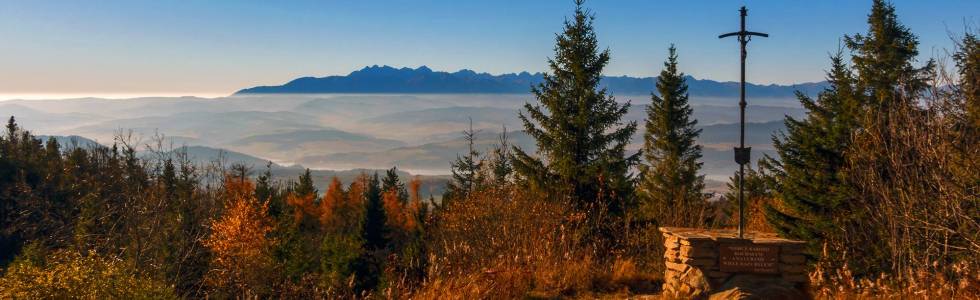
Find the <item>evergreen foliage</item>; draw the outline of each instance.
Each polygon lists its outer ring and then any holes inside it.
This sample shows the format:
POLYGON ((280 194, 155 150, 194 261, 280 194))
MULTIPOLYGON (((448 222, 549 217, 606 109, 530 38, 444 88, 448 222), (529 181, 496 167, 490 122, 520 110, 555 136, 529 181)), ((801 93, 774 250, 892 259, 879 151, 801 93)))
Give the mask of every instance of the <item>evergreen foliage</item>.
POLYGON ((206 267, 208 252, 198 243, 209 233, 204 223, 216 213, 215 202, 209 200, 207 194, 199 192, 197 170, 190 165, 183 154, 164 154, 145 159, 138 158, 134 149, 123 141, 110 147, 96 146, 61 148, 53 138, 44 143, 19 127, 12 117, 6 126, 7 130, 0 139, 0 257, 0 266, 6 266, 27 242, 49 249, 65 249, 127 260, 127 266, 139 271, 152 273, 173 285, 178 295, 193 295, 199 289, 206 267))
POLYGON ((386 193, 391 191, 395 191, 397 198, 401 200, 402 204, 408 201, 408 193, 405 185, 402 181, 401 183, 398 173, 397 167, 392 167, 391 169, 387 170, 384 177, 381 182, 381 187, 382 193, 386 193))
POLYGON ((514 148, 514 169, 520 178, 532 189, 552 192, 565 197, 582 209, 589 209, 594 211, 607 210, 614 215, 623 214, 625 201, 631 198, 632 180, 628 173, 637 160, 637 155, 627 156, 625 148, 636 129, 636 122, 623 123, 622 119, 629 109, 629 104, 621 105, 603 88, 599 88, 602 71, 610 59, 609 50, 600 51, 593 25, 594 16, 587 12, 582 6, 583 1, 578 0, 573 19, 565 21, 564 32, 556 36, 555 57, 549 60, 550 71, 544 75, 544 82, 531 89, 539 104, 526 103, 520 116, 525 128, 525 132, 536 140, 539 157, 531 156, 518 147, 514 148))
POLYGON ((972 125, 975 130, 980 130, 980 41, 975 34, 967 32, 958 46, 959 49, 953 55, 957 67, 959 78, 959 86, 965 102, 967 123, 972 125))
POLYGON ((502 131, 498 137, 498 142, 489 153, 489 157, 485 162, 489 169, 489 176, 485 176, 490 181, 489 185, 499 187, 507 184, 510 180, 511 176, 513 173, 513 164, 511 160, 511 153, 508 138, 508 133, 506 127, 502 127, 502 131))
POLYGON ((779 160, 766 157, 770 172, 777 178, 780 203, 779 210, 771 206, 766 209, 766 217, 776 230, 785 236, 808 241, 810 253, 816 255, 826 240, 836 238, 839 233, 834 227, 835 218, 845 210, 845 203, 849 197, 847 187, 841 171, 845 163, 844 153, 849 145, 851 133, 858 127, 858 112, 861 106, 861 99, 855 88, 853 75, 844 63, 842 53, 838 52, 832 59, 832 69, 826 74, 831 87, 819 94, 816 100, 802 94, 797 95, 807 114, 806 119, 798 120, 788 116, 785 121, 786 131, 782 136, 774 137, 773 141, 779 160))
POLYGON ((662 226, 693 226, 703 223, 705 217, 706 198, 703 193, 704 185, 704 177, 698 174, 701 166, 701 146, 696 144, 696 139, 702 130, 696 128, 697 121, 692 118, 693 110, 688 102, 687 86, 684 80, 684 74, 678 70, 676 47, 670 46, 667 60, 657 80, 657 93, 653 93, 651 105, 647 109, 647 119, 645 125, 643 153, 645 163, 638 165, 642 175, 637 187, 640 217, 662 226))
POLYGON ((385 238, 387 234, 385 226, 387 220, 382 197, 382 190, 380 186, 380 182, 377 172, 369 180, 365 197, 365 211, 363 235, 365 242, 365 246, 369 251, 381 249, 385 248, 387 242, 385 238))
MULTIPOLYGON (((764 158, 758 161, 756 169, 747 164, 744 175, 744 211, 745 229, 749 231, 774 232, 774 230, 766 218, 765 210, 772 202, 775 195, 776 184, 775 177, 767 173, 769 160, 764 158)), ((720 203, 721 209, 717 224, 734 228, 738 226, 739 219, 738 194, 738 186, 739 178, 737 170, 726 183, 727 191, 722 196, 720 203)))
POLYGON ((318 195, 318 191, 315 186, 312 178, 311 171, 307 168, 304 173, 299 176, 298 180, 293 188, 293 192, 297 195, 302 196, 306 196, 311 195, 315 197, 318 195))
MULTIPOLYGON (((890 112, 897 109, 913 109, 915 99, 923 92, 934 69, 931 60, 919 69, 912 66, 917 54, 917 39, 908 29, 898 22, 894 7, 885 1, 875 0, 868 21, 868 33, 845 37, 845 44, 852 53, 852 66, 846 65, 842 50, 832 57, 832 67, 827 76, 830 87, 819 94, 816 100, 800 93, 798 97, 807 113, 806 119, 785 118, 786 132, 773 138, 779 159, 768 159, 770 170, 778 182, 779 203, 766 209, 766 217, 776 230, 786 236, 808 241, 810 255, 817 257, 825 243, 834 246, 846 242, 843 233, 846 226, 863 217, 851 210, 860 198, 855 196, 847 172, 847 156, 853 135, 863 127, 867 120, 877 119, 887 123, 890 112)), ((880 255, 868 252, 869 256, 880 255)))
POLYGON ((470 193, 479 187, 480 183, 479 172, 485 162, 481 159, 479 151, 474 148, 474 144, 478 131, 475 131, 472 126, 472 119, 470 119, 470 124, 468 129, 462 132, 464 140, 468 143, 468 152, 462 156, 457 155, 457 159, 451 165, 451 178, 447 185, 447 190, 443 197, 443 204, 453 199, 466 197, 470 193))
POLYGON ((361 288, 367 290, 375 288, 379 284, 388 243, 387 239, 388 233, 386 213, 384 209, 381 189, 378 174, 374 172, 373 176, 363 175, 365 183, 363 218, 361 234, 362 247, 361 256, 355 266, 361 288))
POLYGON ((867 22, 869 26, 867 33, 844 37, 845 45, 854 53, 851 58, 856 75, 855 82, 856 88, 869 98, 867 104, 876 112, 887 112, 887 108, 896 103, 909 105, 916 95, 926 88, 934 67, 933 60, 928 61, 923 67, 916 68, 911 65, 918 53, 918 39, 910 30, 899 22, 893 5, 883 0, 874 0, 867 22))
POLYGON ((322 234, 320 266, 323 278, 321 280, 326 287, 341 288, 356 281, 358 269, 362 255, 364 241, 362 237, 364 211, 362 211, 368 181, 365 175, 350 184, 349 188, 344 192, 341 182, 334 176, 320 205, 321 214, 320 220, 323 227, 322 234))

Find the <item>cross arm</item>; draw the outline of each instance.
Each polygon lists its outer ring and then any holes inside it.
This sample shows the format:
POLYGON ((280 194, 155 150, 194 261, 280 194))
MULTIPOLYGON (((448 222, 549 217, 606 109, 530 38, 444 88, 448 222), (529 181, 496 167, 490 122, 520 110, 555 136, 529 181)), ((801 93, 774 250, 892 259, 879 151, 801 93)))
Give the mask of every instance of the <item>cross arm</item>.
POLYGON ((741 31, 739 32, 733 32, 720 35, 719 34, 719 38, 723 38, 733 36, 755 36, 768 37, 769 35, 765 33, 761 33, 748 31, 741 31))
POLYGON ((742 32, 730 32, 732 33, 728 33, 720 35, 719 36, 718 38, 723 38, 731 36, 739 35, 742 32))

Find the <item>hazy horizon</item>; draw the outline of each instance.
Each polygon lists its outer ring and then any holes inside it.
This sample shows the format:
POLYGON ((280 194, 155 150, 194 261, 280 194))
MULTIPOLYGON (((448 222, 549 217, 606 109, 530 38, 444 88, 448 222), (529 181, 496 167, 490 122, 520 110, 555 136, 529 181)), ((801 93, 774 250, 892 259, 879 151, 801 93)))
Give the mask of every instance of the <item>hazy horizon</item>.
MULTIPOLYGON (((104 1, 89 3, 40 0, 7 3, 0 13, 0 32, 5 46, 0 49, 0 95, 83 95, 87 96, 136 95, 226 95, 244 87, 282 83, 303 76, 344 75, 365 65, 426 66, 439 70, 453 71, 466 68, 494 74, 525 71, 536 72, 547 70, 545 58, 553 55, 554 34, 561 30, 561 22, 572 12, 572 1, 547 1, 499 3, 442 1, 380 3, 299 1, 284 3, 210 1, 175 4, 137 1, 104 1)), ((829 65, 828 54, 836 50, 844 35, 859 33, 864 28, 870 1, 840 1, 774 2, 745 1, 723 5, 712 1, 658 2, 634 1, 588 1, 587 8, 596 14, 595 24, 601 48, 609 48, 613 55, 605 75, 655 76, 660 70, 669 44, 678 46, 681 68, 689 75, 721 81, 738 80, 738 52, 735 40, 718 40, 718 34, 738 30, 738 7, 745 4, 749 10, 748 29, 771 34, 769 39, 756 39, 750 46, 748 73, 749 82, 785 84, 820 81, 829 65)), ((977 22, 968 11, 980 12, 980 1, 895 1, 896 12, 920 39, 919 62, 938 56, 952 45, 948 35, 958 36, 977 22)))
MULTIPOLYGON (((234 96, 234 92, 250 86, 242 86, 235 90, 226 93, 206 92, 161 92, 127 93, 108 92, 104 93, 53 93, 47 92, 25 93, 5 93, 0 90, 0 101, 17 100, 63 100, 93 98, 119 100, 142 98, 172 98, 191 97, 211 99, 234 96)), ((796 82, 784 84, 766 83, 758 83, 750 80, 748 84, 785 86, 789 86, 821 82, 824 80, 812 81, 796 82)), ((492 73, 464 68, 457 70, 433 70, 437 72, 453 72, 465 70, 470 70, 480 73, 487 73, 495 76, 506 74, 515 74, 528 71, 519 71, 500 73, 492 73)), ((722 83, 729 83, 734 81, 717 80, 712 78, 703 78, 692 76, 696 79, 703 80, 710 80, 722 83)), ((609 77, 618 77, 622 76, 639 78, 652 76, 634 75, 606 75, 609 77)), ((363 93, 310 93, 313 94, 365 94, 363 93)), ((522 94, 520 93, 469 93, 472 94, 522 94)), ((406 93, 389 93, 380 92, 367 94, 389 94, 393 95, 406 93)), ((349 72, 341 74, 327 75, 325 76, 345 76, 351 73, 349 72)), ((648 96, 637 94, 623 94, 623 96, 648 96)), ((390 66, 396 68, 411 68, 413 67, 390 66)), ((266 83, 270 85, 282 84, 287 82, 280 83, 266 83)), ((409 94, 427 94, 425 93, 407 93, 409 94)), ((350 72, 357 71, 356 69, 350 72)))

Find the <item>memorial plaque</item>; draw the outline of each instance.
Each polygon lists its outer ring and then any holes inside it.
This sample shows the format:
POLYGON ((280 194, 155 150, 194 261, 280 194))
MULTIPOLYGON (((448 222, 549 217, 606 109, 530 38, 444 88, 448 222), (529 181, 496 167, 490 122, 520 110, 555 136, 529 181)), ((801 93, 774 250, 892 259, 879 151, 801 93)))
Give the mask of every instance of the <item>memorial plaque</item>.
POLYGON ((778 273, 779 253, 779 246, 773 245, 765 245, 741 243, 721 243, 719 246, 719 263, 720 271, 734 273, 740 272, 759 273, 778 273))

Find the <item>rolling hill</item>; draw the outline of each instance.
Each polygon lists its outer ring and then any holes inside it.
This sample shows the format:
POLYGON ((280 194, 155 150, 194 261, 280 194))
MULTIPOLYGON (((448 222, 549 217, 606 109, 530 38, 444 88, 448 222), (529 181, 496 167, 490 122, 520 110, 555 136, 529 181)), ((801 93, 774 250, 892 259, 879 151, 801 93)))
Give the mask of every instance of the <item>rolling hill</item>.
POLYGON ((367 151, 376 151, 380 149, 387 149, 404 146, 404 142, 396 140, 376 138, 368 135, 352 133, 334 129, 316 129, 314 130, 301 130, 278 133, 248 136, 228 143, 223 146, 235 150, 250 153, 262 153, 264 157, 280 161, 290 161, 300 157, 315 154, 328 154, 342 152, 367 151))

